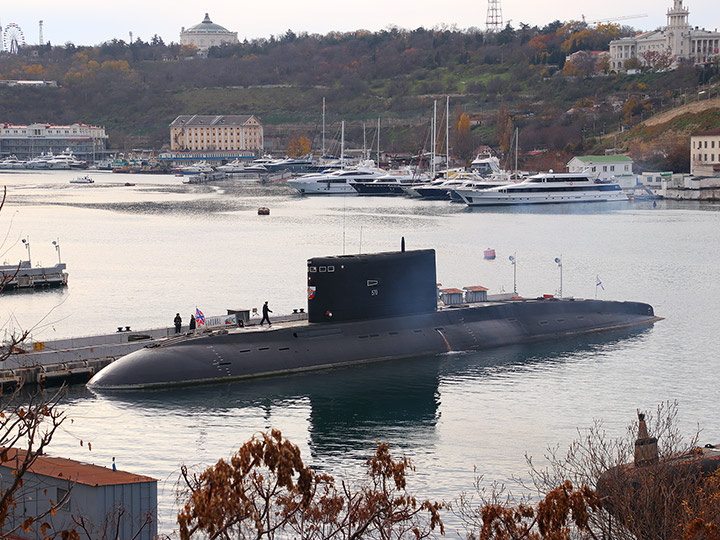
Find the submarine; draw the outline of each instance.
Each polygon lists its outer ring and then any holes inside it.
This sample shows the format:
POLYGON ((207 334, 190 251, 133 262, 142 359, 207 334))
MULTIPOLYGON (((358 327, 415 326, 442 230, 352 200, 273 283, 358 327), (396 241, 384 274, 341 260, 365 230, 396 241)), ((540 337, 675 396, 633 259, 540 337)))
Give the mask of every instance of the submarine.
POLYGON ((651 305, 638 302, 544 298, 477 302, 452 306, 439 306, 434 249, 405 250, 404 240, 400 251, 379 253, 318 257, 307 260, 307 320, 276 324, 272 327, 247 326, 186 335, 154 343, 120 358, 99 371, 87 384, 91 390, 132 390, 214 383, 303 372, 366 363, 446 353, 452 351, 469 351, 544 340, 556 340, 579 334, 653 325, 658 320, 651 305))

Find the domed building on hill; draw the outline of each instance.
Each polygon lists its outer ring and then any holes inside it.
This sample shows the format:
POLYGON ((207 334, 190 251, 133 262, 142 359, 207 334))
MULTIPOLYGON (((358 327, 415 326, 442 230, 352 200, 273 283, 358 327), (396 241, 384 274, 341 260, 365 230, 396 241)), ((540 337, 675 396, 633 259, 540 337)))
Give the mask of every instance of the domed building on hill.
POLYGON ((180 35, 180 45, 193 45, 197 47, 199 52, 206 54, 209 49, 214 46, 220 46, 223 44, 234 44, 238 42, 237 32, 231 32, 222 26, 214 23, 210 19, 207 12, 203 21, 187 29, 182 29, 180 35))

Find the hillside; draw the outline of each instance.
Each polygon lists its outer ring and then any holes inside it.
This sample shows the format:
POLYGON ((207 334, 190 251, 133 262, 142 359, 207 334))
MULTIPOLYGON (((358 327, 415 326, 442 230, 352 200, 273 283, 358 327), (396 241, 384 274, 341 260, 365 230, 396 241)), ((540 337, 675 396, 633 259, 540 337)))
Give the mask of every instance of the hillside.
MULTIPOLYGON (((362 147, 364 122, 373 128, 381 117, 381 143, 385 151, 414 152, 430 148, 428 129, 434 101, 438 101, 439 118, 444 127, 444 97, 450 95, 451 151, 468 161, 477 147, 486 143, 500 153, 508 153, 515 128, 520 129, 520 151, 541 157, 527 158, 529 168, 554 168, 570 154, 603 149, 602 136, 623 126, 630 127, 697 94, 698 85, 719 81, 717 65, 699 71, 690 65, 665 73, 648 72, 633 76, 608 72, 606 64, 584 71, 577 66, 564 66, 566 54, 586 48, 603 49, 613 38, 633 32, 610 24, 593 30, 582 24, 554 22, 544 27, 507 28, 498 34, 487 35, 477 30, 423 29, 319 35, 284 35, 211 50, 208 58, 196 58, 193 50, 174 44, 112 41, 97 47, 29 47, 17 55, 0 55, 0 80, 57 80, 58 87, 33 88, 0 86, 0 121, 12 123, 45 122, 59 124, 82 122, 105 126, 113 149, 125 150, 141 147, 159 149, 168 144, 168 124, 179 114, 257 114, 265 124, 265 139, 274 143, 274 153, 283 153, 294 135, 306 135, 319 151, 322 100, 327 102, 328 139, 333 139, 341 120, 346 120, 348 146, 362 147)), ((444 136, 437 148, 444 153, 444 136)))

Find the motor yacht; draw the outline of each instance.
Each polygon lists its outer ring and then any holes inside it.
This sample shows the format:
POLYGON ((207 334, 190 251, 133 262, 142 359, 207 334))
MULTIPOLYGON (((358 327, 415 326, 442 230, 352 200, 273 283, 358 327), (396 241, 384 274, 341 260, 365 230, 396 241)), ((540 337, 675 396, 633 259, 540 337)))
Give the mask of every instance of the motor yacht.
POLYGON ((616 182, 597 180, 587 173, 555 173, 551 171, 529 177, 523 181, 487 189, 458 189, 457 192, 469 206, 557 203, 590 202, 627 201, 627 196, 616 182))
POLYGON ((358 194, 352 185, 356 183, 371 182, 377 178, 386 175, 387 171, 375 167, 373 162, 369 160, 354 168, 335 170, 328 172, 307 174, 287 181, 294 188, 301 194, 358 194))

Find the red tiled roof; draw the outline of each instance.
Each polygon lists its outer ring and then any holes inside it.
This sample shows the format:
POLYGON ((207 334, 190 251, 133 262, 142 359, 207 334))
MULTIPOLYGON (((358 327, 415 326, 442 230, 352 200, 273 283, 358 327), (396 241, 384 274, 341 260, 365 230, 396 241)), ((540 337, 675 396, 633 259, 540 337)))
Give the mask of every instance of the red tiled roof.
POLYGON ((717 129, 713 129, 702 132, 695 133, 691 136, 711 136, 720 135, 720 128, 715 128, 717 129))
POLYGON ((484 287, 480 286, 467 286, 469 287, 464 287, 464 290, 473 292, 477 292, 488 291, 488 289, 484 287))
POLYGON ((463 294, 463 291, 459 289, 455 288, 448 288, 446 289, 441 289, 439 290, 443 293, 450 294, 463 294))
MULTIPOLYGON (((155 478, 118 470, 114 471, 108 468, 64 458, 54 457, 44 455, 37 458, 30 469, 31 473, 70 481, 85 485, 98 486, 129 484, 147 482, 157 482, 155 478)), ((7 461, 0 464, 11 469, 15 469, 16 459, 22 460, 27 452, 13 448, 0 448, 0 452, 7 450, 7 461)))

